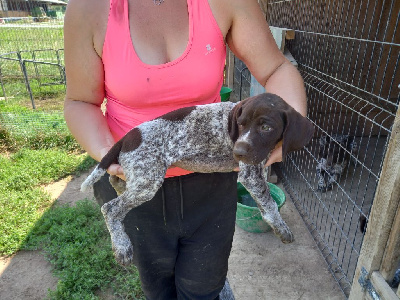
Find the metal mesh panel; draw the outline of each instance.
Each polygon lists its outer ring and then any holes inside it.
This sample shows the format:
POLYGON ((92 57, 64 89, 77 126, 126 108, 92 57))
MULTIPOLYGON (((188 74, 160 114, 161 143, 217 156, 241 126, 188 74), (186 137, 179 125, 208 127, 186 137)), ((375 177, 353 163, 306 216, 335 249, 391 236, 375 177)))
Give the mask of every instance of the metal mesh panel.
POLYGON ((31 0, 27 1, 9 0, 0 0, 0 124, 2 129, 19 136, 28 136, 40 130, 48 132, 52 130, 67 130, 63 116, 62 109, 65 92, 64 54, 63 47, 63 19, 66 3, 58 0, 31 0))
POLYGON ((230 99, 230 101, 236 102, 236 101, 244 99, 250 96, 251 75, 250 72, 245 64, 240 60, 236 57, 234 59, 234 73, 232 93, 230 99))
POLYGON ((348 0, 332 1, 324 0, 314 1, 294 0, 278 1, 268 1, 267 20, 271 26, 295 29, 295 39, 287 42, 286 46, 298 63, 298 68, 304 78, 308 99, 308 116, 315 125, 316 133, 311 143, 302 150, 290 155, 280 169, 287 190, 323 254, 333 275, 340 285, 345 295, 349 293, 363 239, 364 222, 368 220, 368 216, 373 200, 394 118, 399 105, 400 74, 399 69, 400 38, 399 21, 400 2, 396 0, 352 1, 348 0))

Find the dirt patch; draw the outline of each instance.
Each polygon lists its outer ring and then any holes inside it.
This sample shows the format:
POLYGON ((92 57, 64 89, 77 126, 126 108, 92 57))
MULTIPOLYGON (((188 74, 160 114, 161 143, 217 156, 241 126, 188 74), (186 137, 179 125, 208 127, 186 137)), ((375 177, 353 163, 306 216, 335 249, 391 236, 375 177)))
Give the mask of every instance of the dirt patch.
POLYGON ((53 199, 56 199, 55 205, 66 205, 64 204, 73 205, 78 201, 86 198, 89 199, 94 199, 93 191, 89 189, 85 192, 81 192, 80 189, 81 184, 92 171, 95 168, 91 168, 90 170, 84 173, 77 177, 69 176, 65 178, 50 185, 45 186, 44 189, 46 191, 51 195, 53 199))
POLYGON ((46 297, 48 289, 53 289, 57 286, 58 279, 53 276, 51 272, 51 264, 44 257, 40 251, 20 251, 18 254, 10 258, 4 259, 5 258, 0 259, 0 271, 1 275, 0 280, 0 298, 6 300, 18 300, 25 299, 40 300, 46 297))
MULTIPOLYGON (((295 242, 291 244, 283 244, 271 233, 256 234, 247 232, 236 226, 232 251, 229 262, 228 278, 237 300, 258 299, 307 299, 314 300, 325 299, 340 300, 345 298, 335 281, 327 269, 326 265, 300 216, 291 202, 287 201, 281 210, 282 215, 295 235, 295 242)), ((48 289, 55 289, 58 280, 51 273, 52 266, 44 257, 40 251, 22 251, 10 258, 0 258, 0 300, 35 299, 44 299, 48 289)), ((93 193, 89 192, 84 194, 80 192, 80 185, 90 171, 84 173, 79 177, 68 177, 43 188, 57 200, 55 205, 66 204, 72 204, 79 200, 86 198, 93 199, 93 193)), ((101 299, 113 299, 110 294, 100 294, 101 299)))

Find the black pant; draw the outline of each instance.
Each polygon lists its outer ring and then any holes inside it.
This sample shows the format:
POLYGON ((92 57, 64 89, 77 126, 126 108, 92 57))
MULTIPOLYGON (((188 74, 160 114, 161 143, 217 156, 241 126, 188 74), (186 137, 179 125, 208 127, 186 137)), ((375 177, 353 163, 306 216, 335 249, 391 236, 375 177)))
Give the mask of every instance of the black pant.
MULTIPOLYGON (((134 261, 139 271, 143 291, 148 299, 217 299, 220 292, 224 285, 228 267, 228 261, 233 239, 236 209, 236 188, 237 172, 232 173, 192 174, 184 176, 166 179, 163 185, 153 199, 131 210, 127 215, 124 221, 125 229, 132 242, 135 254, 134 261)), ((108 177, 104 176, 94 187, 95 196, 100 205, 116 197, 116 194, 108 182, 108 177)))

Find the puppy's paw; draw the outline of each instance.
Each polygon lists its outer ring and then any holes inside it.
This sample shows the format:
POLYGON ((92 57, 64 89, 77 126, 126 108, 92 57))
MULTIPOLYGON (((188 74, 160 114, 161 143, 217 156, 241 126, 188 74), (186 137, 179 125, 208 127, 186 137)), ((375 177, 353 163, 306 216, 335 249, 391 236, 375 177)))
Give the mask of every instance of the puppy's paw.
MULTIPOLYGON (((112 248, 116 261, 123 266, 127 266, 131 264, 133 259, 133 248, 130 240, 124 229, 122 222, 106 218, 106 224, 109 230, 110 236, 111 236, 112 248)), ((102 209, 107 208, 107 206, 103 205, 102 209)))
POLYGON ((293 234, 290 230, 286 232, 280 236, 282 242, 286 244, 288 243, 292 243, 294 240, 294 236, 293 234))
POLYGON ((133 259, 133 254, 134 254, 132 245, 129 240, 127 242, 123 243, 124 244, 120 243, 118 245, 114 244, 113 245, 112 247, 115 259, 116 259, 117 263, 123 266, 128 266, 132 263, 133 259))
POLYGON ((263 219, 270 225, 273 230, 275 235, 279 237, 283 243, 290 243, 294 241, 294 237, 293 234, 280 215, 277 208, 276 209, 273 213, 266 213, 262 215, 263 219))
POLYGON ((274 233, 280 238, 282 242, 286 244, 288 243, 292 243, 294 240, 294 236, 293 234, 286 224, 283 226, 282 226, 274 228, 274 233))

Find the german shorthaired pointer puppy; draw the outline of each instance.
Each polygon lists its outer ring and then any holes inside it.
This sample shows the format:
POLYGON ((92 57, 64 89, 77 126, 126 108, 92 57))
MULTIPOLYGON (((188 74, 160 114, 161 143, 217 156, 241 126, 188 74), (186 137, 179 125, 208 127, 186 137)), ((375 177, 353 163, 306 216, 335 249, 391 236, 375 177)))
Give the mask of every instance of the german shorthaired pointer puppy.
POLYGON ((316 167, 318 183, 318 191, 322 192, 326 192, 332 189, 332 185, 338 182, 348 165, 351 158, 351 154, 355 154, 358 149, 357 143, 354 141, 354 137, 349 135, 334 134, 333 136, 325 135, 321 136, 319 140, 319 157, 317 167, 316 167))
MULTIPOLYGON (((117 187, 120 196, 104 204, 101 209, 110 233, 115 257, 120 264, 127 265, 131 263, 133 255, 131 242, 124 230, 122 222, 129 210, 147 201, 151 200, 164 181, 164 176, 169 166, 176 166, 190 171, 203 173, 216 172, 230 172, 239 166, 238 179, 250 193, 256 201, 264 219, 273 229, 275 234, 286 244, 294 240, 290 230, 281 217, 276 204, 270 195, 268 186, 263 174, 264 164, 277 143, 283 139, 283 155, 301 148, 307 144, 313 135, 314 129, 311 122, 297 112, 279 97, 273 94, 262 94, 236 103, 224 102, 178 109, 153 120, 142 124, 133 129, 114 145, 81 187, 83 191, 100 179, 112 163, 119 163, 123 168, 126 178, 126 187, 117 187)), ((110 182, 119 183, 112 175, 110 182)))

